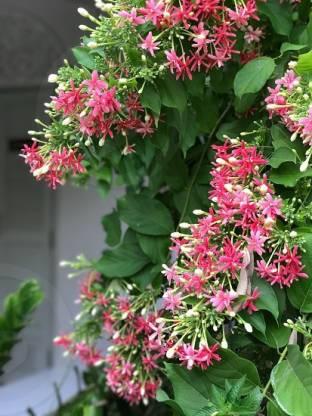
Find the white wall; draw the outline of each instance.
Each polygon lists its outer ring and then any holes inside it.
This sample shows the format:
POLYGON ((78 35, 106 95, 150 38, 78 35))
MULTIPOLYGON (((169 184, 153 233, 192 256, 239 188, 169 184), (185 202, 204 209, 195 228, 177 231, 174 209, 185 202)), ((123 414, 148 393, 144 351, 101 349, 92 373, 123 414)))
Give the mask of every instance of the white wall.
MULTIPOLYGON (((72 260, 79 254, 83 253, 89 258, 97 258, 101 253, 104 247, 105 235, 101 225, 101 220, 102 216, 111 211, 115 204, 116 195, 121 191, 115 190, 107 199, 102 199, 98 194, 95 186, 91 184, 88 188, 76 188, 69 185, 61 188, 57 191, 56 220, 56 225, 55 232, 56 237, 55 274, 55 335, 72 328, 71 322, 76 314, 79 310, 79 306, 73 303, 79 292, 79 278, 68 279, 67 275, 69 270, 58 267, 58 263, 62 260, 72 260)), ((59 350, 55 348, 54 353, 54 364, 59 364, 63 359, 59 350)))

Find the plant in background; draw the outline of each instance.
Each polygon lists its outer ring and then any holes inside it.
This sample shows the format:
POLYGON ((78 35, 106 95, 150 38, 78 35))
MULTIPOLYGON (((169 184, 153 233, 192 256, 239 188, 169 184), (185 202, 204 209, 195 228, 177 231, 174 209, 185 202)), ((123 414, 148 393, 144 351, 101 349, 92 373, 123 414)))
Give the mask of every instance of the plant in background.
MULTIPOLYGON (((312 405, 311 358, 312 266, 312 206, 309 126, 312 64, 311 7, 309 0, 298 2, 209 0, 187 1, 138 0, 108 3, 96 0, 102 15, 97 18, 81 8, 78 12, 90 22, 80 27, 84 32, 81 45, 72 50, 76 63, 66 62, 50 80, 57 83, 55 94, 47 105, 47 121, 37 121, 42 131, 30 131, 34 144, 24 148, 23 155, 36 179, 46 181, 54 188, 72 176, 79 185, 95 177, 102 197, 114 186, 122 184, 124 191, 113 211, 101 219, 106 235, 106 246, 100 258, 91 260, 81 257, 69 264, 77 270, 87 269, 89 274, 81 288, 81 312, 77 317, 73 332, 55 339, 56 344, 63 346, 69 354, 81 359, 95 373, 95 385, 104 388, 105 382, 121 403, 129 401, 135 414, 140 414, 147 403, 146 413, 157 414, 155 399, 181 416, 225 415, 309 416, 312 405)), ((99 404, 90 399, 89 405, 99 411, 99 404)))
POLYGON ((271 117, 275 115, 279 116, 282 120, 284 124, 292 134, 289 140, 295 141, 298 136, 307 147, 305 154, 307 158, 301 163, 300 170, 303 172, 307 170, 312 153, 312 97, 311 92, 312 88, 311 73, 305 69, 305 63, 310 54, 303 55, 298 62, 292 61, 287 64, 289 68, 281 78, 275 81, 275 88, 269 88, 270 95, 265 100, 271 117))
POLYGON ((30 316, 43 300, 43 294, 37 282, 33 280, 29 280, 22 284, 17 291, 7 296, 4 301, 2 314, 0 316, 0 331, 1 335, 0 340, 0 375, 2 375, 4 371, 4 366, 9 362, 11 357, 10 355, 13 348, 20 340, 18 337, 23 328, 30 322, 30 316))

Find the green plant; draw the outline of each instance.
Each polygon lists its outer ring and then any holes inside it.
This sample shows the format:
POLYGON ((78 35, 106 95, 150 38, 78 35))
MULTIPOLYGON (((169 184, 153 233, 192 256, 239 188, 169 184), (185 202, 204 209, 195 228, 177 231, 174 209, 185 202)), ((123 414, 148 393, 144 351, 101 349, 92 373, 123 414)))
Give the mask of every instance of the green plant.
POLYGON ((12 349, 16 343, 20 341, 19 335, 23 328, 29 323, 31 318, 30 316, 43 300, 43 294, 38 284, 35 280, 30 280, 21 284, 17 291, 8 295, 3 304, 3 309, 0 315, 0 375, 3 374, 5 364, 9 362, 12 349))

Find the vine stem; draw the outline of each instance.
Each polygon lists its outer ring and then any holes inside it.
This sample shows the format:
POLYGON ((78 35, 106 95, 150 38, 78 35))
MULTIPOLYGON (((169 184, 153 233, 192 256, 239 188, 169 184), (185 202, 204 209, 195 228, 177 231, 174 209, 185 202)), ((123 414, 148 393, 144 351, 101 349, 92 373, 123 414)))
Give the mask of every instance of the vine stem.
POLYGON ((232 101, 230 101, 227 106, 218 119, 214 127, 210 133, 204 146, 203 151, 197 165, 190 183, 188 189, 185 202, 180 218, 179 223, 182 221, 187 211, 188 206, 192 190, 200 169, 205 157, 207 151, 210 145, 211 141, 217 130, 224 118, 226 116, 232 105, 232 101))
MULTIPOLYGON (((271 385, 271 376, 270 378, 263 390, 262 395, 263 393, 263 397, 267 397, 268 399, 267 393, 271 385)), ((286 346, 282 352, 278 361, 276 365, 280 364, 282 362, 286 355, 288 347, 286 346)))

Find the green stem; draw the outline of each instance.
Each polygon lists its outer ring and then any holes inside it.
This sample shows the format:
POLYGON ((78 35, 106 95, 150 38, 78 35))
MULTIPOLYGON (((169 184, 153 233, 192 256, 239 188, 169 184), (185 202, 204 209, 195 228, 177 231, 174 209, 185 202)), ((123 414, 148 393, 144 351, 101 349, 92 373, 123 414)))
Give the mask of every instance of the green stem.
POLYGON ((232 105, 232 102, 230 101, 225 109, 218 119, 214 127, 210 133, 205 144, 204 148, 198 163, 195 170, 194 174, 189 185, 187 193, 185 202, 179 222, 180 223, 183 219, 187 211, 191 194, 194 185, 205 157, 207 151, 210 145, 211 141, 211 140, 216 132, 225 116, 226 116, 232 105))

